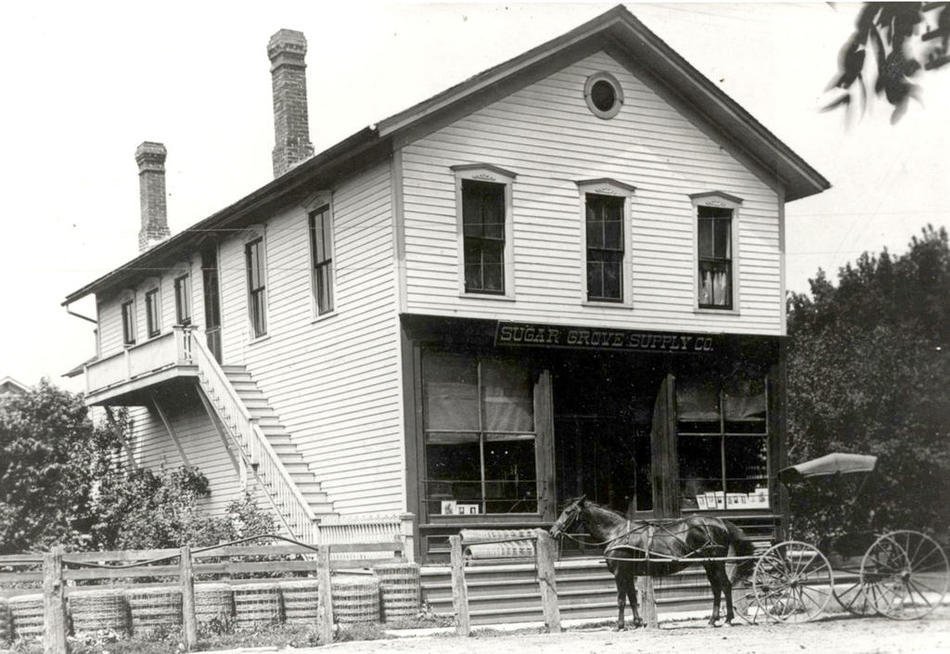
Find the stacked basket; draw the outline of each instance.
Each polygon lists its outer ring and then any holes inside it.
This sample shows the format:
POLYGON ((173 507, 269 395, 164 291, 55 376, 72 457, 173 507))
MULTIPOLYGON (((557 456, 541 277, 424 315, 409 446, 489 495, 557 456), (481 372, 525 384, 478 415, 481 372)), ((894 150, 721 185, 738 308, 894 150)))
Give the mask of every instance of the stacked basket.
POLYGON ((379 579, 379 586, 382 612, 384 621, 389 622, 404 619, 414 618, 420 611, 421 583, 419 565, 414 563, 393 562, 374 566, 373 571, 379 579))
POLYGON ((69 596, 69 610, 72 620, 74 633, 104 630, 109 630, 117 632, 123 632, 127 630, 128 623, 127 618, 128 613, 124 594, 120 590, 112 589, 77 591, 69 596))
POLYGON ((199 624, 206 624, 216 620, 223 624, 230 621, 234 612, 233 595, 231 587, 227 584, 221 583, 207 583, 203 584, 196 584, 194 588, 195 602, 195 611, 196 619, 199 624))
POLYGON ((341 624, 353 624, 379 621, 379 582, 377 578, 372 576, 364 576, 349 575, 333 577, 332 582, 332 601, 334 619, 341 624))
POLYGON ((182 622, 182 598, 180 589, 176 587, 157 587, 153 588, 131 589, 126 593, 131 615, 132 632, 137 634, 146 633, 157 629, 178 627, 182 622))
POLYGON ((277 583, 255 583, 237 586, 233 588, 235 611, 235 621, 238 627, 248 627, 271 624, 280 621, 281 616, 280 607, 280 591, 277 583))
POLYGON ((0 596, 0 643, 4 643, 12 640, 12 629, 10 621, 8 602, 6 598, 0 596))
POLYGON ((318 613, 318 584, 316 579, 299 579, 279 582, 279 587, 282 595, 285 619, 287 623, 311 623, 316 620, 318 613))
POLYGON ((9 599, 9 606, 12 619, 13 635, 17 638, 33 638, 42 637, 44 630, 44 607, 42 594, 31 594, 13 597, 9 599))

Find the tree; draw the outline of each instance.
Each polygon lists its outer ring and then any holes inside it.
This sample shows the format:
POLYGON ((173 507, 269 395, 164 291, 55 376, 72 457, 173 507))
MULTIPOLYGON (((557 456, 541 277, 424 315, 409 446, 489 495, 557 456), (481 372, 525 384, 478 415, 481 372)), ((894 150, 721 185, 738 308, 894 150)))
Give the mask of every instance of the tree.
POLYGON ((850 107, 855 99, 861 110, 865 108, 871 90, 894 107, 891 119, 893 124, 902 117, 911 98, 919 99, 920 90, 913 80, 921 71, 933 71, 950 63, 950 2, 886 2, 882 3, 864 3, 858 14, 855 30, 842 48, 839 57, 839 72, 829 88, 839 90, 838 96, 826 105, 825 110, 850 107))
POLYGON ((866 253, 840 270, 836 287, 820 272, 811 282, 811 296, 792 294, 789 303, 789 449, 791 461, 802 461, 834 451, 874 454, 879 457, 878 467, 851 513, 846 505, 853 487, 799 486, 791 494, 794 519, 817 535, 835 531, 907 527, 943 532, 950 523, 950 513, 945 500, 950 494, 950 361, 947 356, 950 337, 950 254, 946 230, 928 227, 910 241, 908 253, 893 258, 886 250, 876 257, 866 253))
POLYGON ((0 408, 0 552, 14 552, 47 545, 54 542, 76 542, 91 524, 90 502, 95 481, 112 465, 113 456, 122 448, 123 414, 112 414, 102 425, 96 426, 90 420, 82 397, 56 388, 45 379, 26 393, 9 397, 0 408))

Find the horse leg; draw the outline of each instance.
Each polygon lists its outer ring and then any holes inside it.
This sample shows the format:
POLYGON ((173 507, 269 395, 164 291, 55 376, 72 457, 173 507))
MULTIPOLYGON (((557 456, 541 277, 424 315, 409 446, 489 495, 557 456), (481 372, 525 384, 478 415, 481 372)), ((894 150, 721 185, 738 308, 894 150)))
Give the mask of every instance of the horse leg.
POLYGON ((632 577, 628 582, 627 587, 627 594, 630 604, 632 610, 634 627, 637 628, 642 627, 644 624, 638 612, 638 606, 636 586, 636 577, 632 577))
POLYGON ((725 623, 731 626, 734 617, 732 591, 732 583, 726 570, 724 564, 721 564, 719 570, 721 581, 721 585, 726 601, 726 616, 725 623))
POLYGON ((721 599, 721 586, 719 577, 716 573, 715 567, 711 564, 707 564, 704 566, 713 594, 713 609, 709 624, 716 627, 719 619, 721 599))
POLYGON ((618 571, 618 574, 615 579, 617 588, 618 620, 617 618, 616 630, 621 631, 625 629, 625 615, 626 587, 625 581, 618 571))

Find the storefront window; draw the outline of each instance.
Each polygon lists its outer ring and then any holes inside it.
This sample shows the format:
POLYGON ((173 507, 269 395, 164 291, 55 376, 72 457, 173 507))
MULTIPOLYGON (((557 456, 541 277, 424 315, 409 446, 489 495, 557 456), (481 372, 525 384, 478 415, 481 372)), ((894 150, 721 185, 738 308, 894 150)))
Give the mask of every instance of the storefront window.
POLYGON ((678 454, 681 506, 685 509, 716 510, 763 508, 769 507, 768 488, 767 399, 766 382, 764 378, 739 378, 722 382, 712 379, 677 379, 677 404, 678 454))
POLYGON ((474 515, 488 513, 537 513, 537 490, 533 401, 533 384, 530 372, 514 361, 444 353, 428 352, 423 361, 426 474, 425 487, 428 515, 474 515))

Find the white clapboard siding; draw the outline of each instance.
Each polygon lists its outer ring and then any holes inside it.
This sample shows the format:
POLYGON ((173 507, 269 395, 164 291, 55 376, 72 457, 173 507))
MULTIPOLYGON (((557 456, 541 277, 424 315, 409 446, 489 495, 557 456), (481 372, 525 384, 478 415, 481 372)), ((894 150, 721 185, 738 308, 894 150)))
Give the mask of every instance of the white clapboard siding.
POLYGON ((400 376, 398 364, 399 341, 392 227, 390 164, 386 162, 351 178, 332 190, 334 233, 335 313, 314 319, 307 209, 301 206, 288 207, 264 224, 267 268, 268 337, 254 341, 249 337, 243 236, 232 236, 220 248, 224 363, 245 365, 315 474, 340 514, 397 511, 404 509, 400 376))
POLYGON ((243 496, 238 471, 221 438, 196 397, 189 397, 185 402, 163 402, 162 406, 180 444, 181 450, 168 433, 160 418, 151 407, 131 407, 129 412, 133 422, 132 452, 136 465, 157 470, 163 467, 168 470, 184 465, 196 466, 209 479, 211 495, 201 501, 202 507, 214 515, 222 514, 230 502, 243 496))
POLYGON ((99 339, 99 357, 103 358, 120 351, 123 349, 123 337, 121 319, 121 304, 117 297, 106 297, 97 299, 97 304, 99 339))
POLYGON ((782 310, 779 199, 772 189, 610 56, 601 51, 404 147, 402 152, 407 304, 410 313, 638 328, 770 334, 782 333, 782 310), (513 202, 515 302, 459 297, 459 252, 456 225, 455 179, 450 165, 486 162, 514 171, 513 202), (581 202, 575 181, 608 177, 636 186, 631 205, 632 308, 584 306, 585 281, 581 202), (689 195, 718 190, 744 199, 739 215, 738 277, 741 290, 738 315, 695 312, 694 210, 689 195), (626 99, 616 118, 602 121, 589 111, 582 95, 586 78, 597 71, 607 71, 619 78, 626 99))

